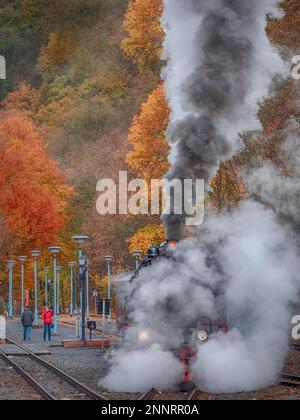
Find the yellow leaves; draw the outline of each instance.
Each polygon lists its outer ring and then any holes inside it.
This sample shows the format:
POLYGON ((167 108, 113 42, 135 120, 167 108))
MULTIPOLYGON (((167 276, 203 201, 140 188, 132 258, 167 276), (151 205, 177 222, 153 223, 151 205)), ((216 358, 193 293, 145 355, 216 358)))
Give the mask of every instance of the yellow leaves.
MULTIPOLYGON (((149 182, 153 179, 162 179, 169 168, 168 156, 169 152, 169 146, 166 139, 166 131, 168 124, 170 111, 165 97, 164 84, 160 84, 150 95, 142 107, 140 114, 135 117, 129 133, 129 141, 133 148, 126 156, 127 166, 136 174, 149 182)), ((124 25, 129 35, 122 41, 122 48, 125 54, 137 63, 141 71, 153 71, 160 63, 164 34, 161 24, 161 18, 163 11, 163 0, 130 0, 128 10, 125 17, 124 25)), ((163 226, 150 225, 139 230, 129 241, 131 250, 136 248, 141 249, 145 252, 151 243, 159 244, 166 237, 163 226)))
POLYGON ((41 106, 36 116, 38 122, 46 127, 51 128, 63 127, 68 124, 70 118, 72 114, 74 106, 74 98, 72 93, 69 89, 65 91, 65 96, 59 100, 51 102, 50 104, 41 106))
POLYGON ((80 129, 89 128, 96 124, 100 124, 107 107, 112 106, 116 100, 118 100, 124 96, 126 89, 126 81, 125 81, 113 74, 109 75, 103 74, 90 79, 85 79, 81 84, 71 85, 69 80, 63 76, 55 78, 49 86, 47 98, 47 103, 40 106, 35 119, 45 127, 52 129, 63 128, 77 132, 80 129))
POLYGON ((131 252, 137 249, 142 250, 145 254, 148 248, 151 244, 158 245, 165 240, 165 233, 163 225, 156 226, 158 225, 148 225, 137 232, 134 236, 129 239, 130 247, 130 252, 131 252))
POLYGON ((268 99, 261 105, 260 110, 258 115, 261 122, 263 126, 265 133, 270 134, 274 133, 277 130, 283 128, 287 120, 295 115, 297 108, 296 103, 296 99, 297 91, 295 88, 295 81, 289 80, 282 84, 277 90, 277 95, 272 97, 268 99))
POLYGON ((169 164, 167 158, 169 151, 169 146, 166 140, 166 131, 169 119, 169 109, 165 97, 164 87, 161 83, 156 90, 149 96, 147 101, 143 104, 141 114, 135 117, 132 126, 130 130, 129 141, 133 146, 133 151, 128 153, 126 161, 128 166, 138 175, 142 177, 148 182, 152 179, 161 179, 165 174, 169 168, 169 164))
POLYGON ((220 168, 217 174, 211 182, 211 191, 208 198, 209 203, 213 208, 217 210, 228 209, 232 208, 238 205, 241 200, 246 197, 247 192, 241 176, 238 171, 237 167, 232 160, 224 163, 221 163, 220 168))
POLYGON ((65 38, 60 38, 56 32, 49 34, 49 39, 48 44, 42 47, 41 50, 40 57, 39 55, 37 66, 41 73, 48 74, 53 74, 59 71, 63 65, 70 55, 70 46, 68 42, 65 38))
POLYGON ((125 54, 136 62, 142 71, 147 66, 151 66, 159 62, 162 50, 162 44, 164 36, 164 33, 160 22, 163 10, 163 0, 130 0, 128 10, 125 16, 124 26, 129 35, 122 41, 122 48, 125 54))

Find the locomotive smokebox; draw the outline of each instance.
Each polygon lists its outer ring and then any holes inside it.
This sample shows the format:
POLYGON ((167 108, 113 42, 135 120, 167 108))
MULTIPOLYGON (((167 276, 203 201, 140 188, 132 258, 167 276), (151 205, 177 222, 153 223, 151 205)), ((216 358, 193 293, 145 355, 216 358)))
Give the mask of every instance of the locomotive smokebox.
POLYGON ((172 240, 167 240, 162 243, 161 244, 159 248, 160 256, 169 258, 174 253, 171 251, 174 251, 178 243, 178 241, 172 240))
POLYGON ((162 220, 164 224, 168 241, 172 241, 179 242, 183 237, 185 225, 185 218, 180 215, 162 215, 162 220))

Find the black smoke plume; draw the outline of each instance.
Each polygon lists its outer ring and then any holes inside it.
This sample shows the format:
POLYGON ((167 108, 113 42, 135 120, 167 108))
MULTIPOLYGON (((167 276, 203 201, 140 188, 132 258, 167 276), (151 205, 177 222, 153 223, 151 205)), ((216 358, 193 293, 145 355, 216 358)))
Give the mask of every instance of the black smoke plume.
MULTIPOLYGON (((204 179, 208 191, 211 178, 217 173, 220 162, 230 158, 239 148, 239 132, 249 128, 258 128, 256 119, 257 103, 267 92, 266 88, 270 83, 275 72, 281 69, 282 64, 278 56, 273 52, 266 35, 266 14, 276 2, 272 0, 165 0, 164 24, 166 32, 165 57, 168 63, 163 75, 166 82, 168 97, 172 111, 168 134, 172 150, 170 158, 172 165, 166 178, 170 180, 175 179, 204 179)), ((169 239, 180 239, 184 228, 185 215, 176 215, 172 209, 171 214, 164 214, 163 218, 169 239)))

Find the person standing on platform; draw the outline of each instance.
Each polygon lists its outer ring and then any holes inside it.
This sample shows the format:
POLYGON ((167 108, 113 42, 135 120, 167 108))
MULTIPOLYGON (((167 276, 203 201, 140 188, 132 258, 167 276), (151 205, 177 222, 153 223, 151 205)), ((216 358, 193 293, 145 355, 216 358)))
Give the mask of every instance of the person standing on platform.
POLYGON ((54 314, 52 310, 48 307, 50 306, 46 306, 43 311, 43 316, 44 332, 43 337, 45 342, 48 335, 48 341, 51 341, 51 331, 53 323, 53 318, 54 314))
POLYGON ((32 326, 34 318, 33 313, 29 308, 30 307, 26 306, 24 311, 21 317, 21 319, 23 327, 23 341, 27 341, 27 338, 30 342, 31 340, 32 326))

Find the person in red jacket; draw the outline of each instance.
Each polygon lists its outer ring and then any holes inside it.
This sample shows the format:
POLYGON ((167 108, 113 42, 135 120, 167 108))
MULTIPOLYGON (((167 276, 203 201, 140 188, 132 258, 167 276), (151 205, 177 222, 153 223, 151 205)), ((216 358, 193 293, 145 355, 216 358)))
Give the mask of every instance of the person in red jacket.
POLYGON ((48 336, 48 340, 51 341, 51 330, 53 322, 53 316, 54 314, 52 310, 47 306, 46 306, 43 311, 43 315, 44 333, 44 341, 46 341, 46 337, 48 336))

